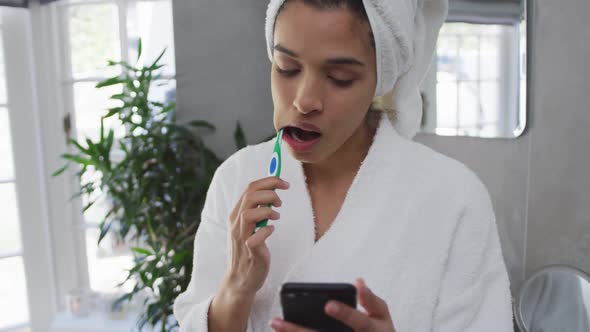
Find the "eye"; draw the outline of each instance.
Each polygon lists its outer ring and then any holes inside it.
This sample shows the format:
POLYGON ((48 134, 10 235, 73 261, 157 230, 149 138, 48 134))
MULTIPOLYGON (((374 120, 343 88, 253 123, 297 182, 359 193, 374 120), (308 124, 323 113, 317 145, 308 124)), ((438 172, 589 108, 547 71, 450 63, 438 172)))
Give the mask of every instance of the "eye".
POLYGON ((281 75, 287 77, 291 77, 295 75, 300 71, 296 69, 294 70, 285 70, 278 67, 276 67, 276 71, 281 75))
POLYGON ((349 87, 353 84, 354 80, 341 80, 331 77, 329 77, 336 86, 344 88, 349 87))

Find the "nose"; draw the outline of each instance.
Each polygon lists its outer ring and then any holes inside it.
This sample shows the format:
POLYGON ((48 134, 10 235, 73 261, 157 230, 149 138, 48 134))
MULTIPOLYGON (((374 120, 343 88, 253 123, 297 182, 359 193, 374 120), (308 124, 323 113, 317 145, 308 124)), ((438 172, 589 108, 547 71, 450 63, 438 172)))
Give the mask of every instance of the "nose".
POLYGON ((322 111, 323 107, 321 81, 308 74, 303 77, 298 86, 297 94, 293 102, 294 107, 302 114, 307 114, 322 111))

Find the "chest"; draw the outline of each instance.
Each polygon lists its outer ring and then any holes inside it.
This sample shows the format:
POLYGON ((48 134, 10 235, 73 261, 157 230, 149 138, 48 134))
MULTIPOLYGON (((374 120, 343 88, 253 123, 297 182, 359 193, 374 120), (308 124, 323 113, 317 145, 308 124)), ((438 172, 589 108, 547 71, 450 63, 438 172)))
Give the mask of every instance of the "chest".
POLYGON ((310 186, 309 191, 314 218, 315 234, 315 241, 317 242, 330 228, 341 210, 346 197, 347 192, 350 186, 349 184, 345 184, 339 185, 315 187, 310 186))

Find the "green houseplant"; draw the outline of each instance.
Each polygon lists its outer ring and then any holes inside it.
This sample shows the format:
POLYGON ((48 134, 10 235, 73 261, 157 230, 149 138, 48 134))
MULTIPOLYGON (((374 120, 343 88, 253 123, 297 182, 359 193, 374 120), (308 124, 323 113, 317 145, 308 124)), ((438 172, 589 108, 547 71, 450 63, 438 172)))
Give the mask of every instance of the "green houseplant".
MULTIPOLYGON (((114 306, 131 299, 139 292, 146 291, 152 295, 144 302, 145 308, 137 323, 140 329, 147 325, 156 326, 159 322, 161 331, 175 330, 177 323, 171 318, 174 299, 187 288, 192 270, 194 237, 200 222, 200 215, 213 174, 222 161, 215 153, 205 146, 202 137, 203 131, 211 131, 216 128, 204 121, 193 121, 185 125, 176 124, 175 102, 156 102, 148 98, 150 88, 158 78, 165 49, 152 64, 140 66, 122 62, 109 61, 108 66, 120 66, 122 74, 97 83, 97 89, 120 84, 124 92, 110 96, 119 104, 115 107, 107 110, 101 121, 99 138, 94 141, 88 138, 83 141, 70 140, 72 152, 61 155, 68 163, 53 175, 61 175, 70 164, 78 166, 76 175, 81 181, 86 172, 99 172, 100 178, 81 184, 79 192, 74 196, 84 196, 90 199, 83 211, 89 209, 102 194, 107 196, 110 208, 100 225, 99 244, 108 233, 128 243, 140 243, 133 247, 134 265, 121 285, 130 280, 135 282, 133 290, 125 294, 115 302, 114 306), (116 139, 113 129, 105 128, 104 119, 116 116, 126 128, 126 136, 116 139)), ((234 136, 238 148, 245 146, 246 142, 239 123, 234 136)), ((142 55, 140 40, 138 47, 138 61, 142 55)))

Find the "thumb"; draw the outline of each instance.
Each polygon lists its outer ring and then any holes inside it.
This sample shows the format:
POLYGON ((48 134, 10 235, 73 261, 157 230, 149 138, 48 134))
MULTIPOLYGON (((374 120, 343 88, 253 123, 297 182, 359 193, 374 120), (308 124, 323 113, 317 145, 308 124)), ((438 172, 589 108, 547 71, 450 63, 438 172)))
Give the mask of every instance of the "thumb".
POLYGON ((373 293, 366 285, 362 278, 358 278, 356 281, 357 295, 358 301, 361 306, 365 309, 370 317, 385 319, 389 319, 390 317, 388 307, 385 301, 373 293))

